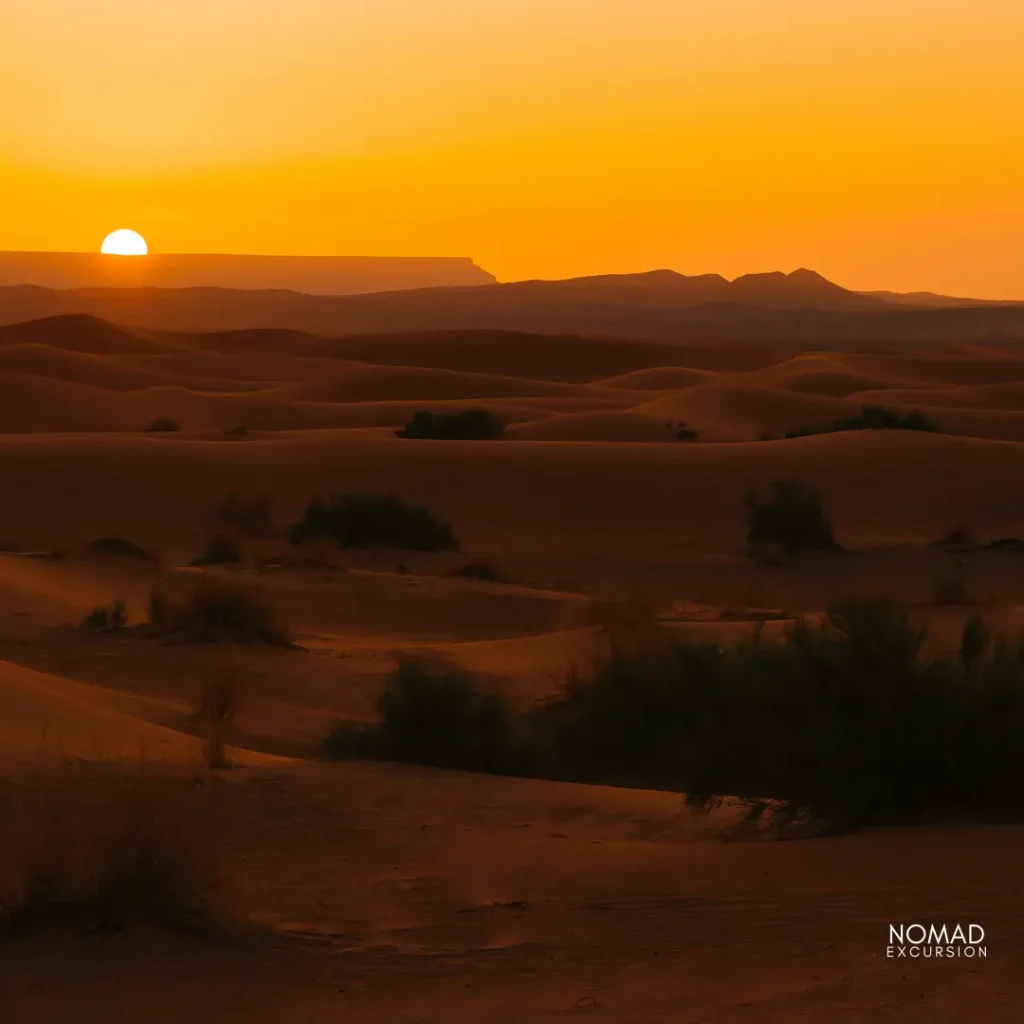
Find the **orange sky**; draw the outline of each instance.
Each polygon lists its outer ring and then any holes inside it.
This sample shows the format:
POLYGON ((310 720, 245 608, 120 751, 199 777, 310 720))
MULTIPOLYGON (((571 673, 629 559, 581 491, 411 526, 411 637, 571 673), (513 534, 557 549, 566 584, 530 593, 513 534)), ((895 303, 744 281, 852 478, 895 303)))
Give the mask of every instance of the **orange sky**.
POLYGON ((502 279, 670 268, 728 274, 808 265, 851 287, 925 288, 977 296, 1024 297, 1024 1, 994 0, 1 0, 0 5, 0 197, 0 249, 97 250, 106 232, 125 225, 145 234, 153 251, 387 255, 470 255, 502 279))

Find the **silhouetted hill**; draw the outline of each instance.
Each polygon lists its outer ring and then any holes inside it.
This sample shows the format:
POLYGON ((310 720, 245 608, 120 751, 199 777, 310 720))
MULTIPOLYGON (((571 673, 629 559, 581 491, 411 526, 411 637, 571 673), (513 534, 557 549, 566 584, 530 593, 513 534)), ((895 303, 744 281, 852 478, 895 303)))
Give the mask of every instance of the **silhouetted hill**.
POLYGON ((807 270, 788 274, 749 275, 730 282, 716 276, 686 277, 669 271, 557 281, 531 281, 460 288, 426 289, 347 296, 315 296, 280 290, 249 291, 218 289, 107 289, 56 291, 33 288, 0 289, 0 323, 71 313, 87 313, 119 324, 173 331, 232 331, 256 328, 301 331, 330 336, 363 334, 497 330, 552 335, 582 335, 671 340, 782 340, 808 344, 852 344, 876 341, 1024 340, 1024 305, 986 305, 945 308, 910 306, 850 292, 807 270))
POLYGON ((186 288, 205 287, 253 290, 286 289, 317 295, 342 295, 432 287, 474 286, 495 283, 496 279, 468 258, 394 257, 319 257, 189 254, 151 254, 143 259, 116 259, 96 253, 0 252, 0 286, 32 285, 62 289, 124 287, 186 288))
POLYGON ((907 293, 899 293, 888 291, 859 292, 863 296, 901 305, 919 307, 946 308, 965 307, 1024 306, 1024 302, 1012 300, 993 300, 953 297, 926 291, 907 293))
POLYGON ((12 345, 44 345, 73 351, 105 355, 143 354, 169 351, 173 346, 123 328, 91 315, 81 314, 65 314, 0 326, 0 347, 12 345))

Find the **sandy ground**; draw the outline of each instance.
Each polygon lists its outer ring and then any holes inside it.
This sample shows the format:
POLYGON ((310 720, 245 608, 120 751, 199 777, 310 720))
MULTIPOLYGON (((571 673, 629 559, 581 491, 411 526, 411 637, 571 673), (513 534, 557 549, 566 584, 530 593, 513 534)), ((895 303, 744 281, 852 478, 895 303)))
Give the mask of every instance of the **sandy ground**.
POLYGON ((606 342, 577 339, 526 339, 475 351, 462 339, 380 338, 379 364, 367 339, 335 354, 306 336, 237 337, 155 336, 76 319, 0 330, 0 541, 0 745, 4 765, 70 758, 198 763, 199 746, 189 712, 199 684, 227 666, 244 680, 242 712, 231 738, 235 765, 218 784, 234 873, 261 938, 236 942, 143 931, 95 937, 60 928, 4 940, 0 962, 0 1018, 15 1024, 66 1019, 224 1022, 660 1021, 999 1021, 1017 1019, 1024 999, 1016 967, 1024 950, 1024 826, 951 823, 798 842, 724 842, 728 817, 693 818, 677 795, 495 778, 393 765, 324 763, 319 743, 337 719, 369 720, 383 680, 403 653, 441 656, 462 665, 524 708, 559 689, 569 668, 593 656, 600 642, 589 619, 594 602, 636 593, 678 632, 730 643, 766 617, 768 632, 844 593, 892 593, 930 620, 933 645, 952 645, 965 616, 979 610, 999 632, 1024 634, 1022 556, 1008 549, 963 555, 972 607, 935 608, 932 587, 957 558, 929 544, 958 522, 984 540, 1024 534, 1024 358, 1002 348, 816 353, 606 342), (138 622, 151 588, 184 589, 197 573, 185 567, 211 533, 213 508, 231 485, 269 492, 284 523, 318 490, 392 490, 450 517, 466 551, 443 556, 384 553, 343 558, 343 569, 216 570, 265 594, 296 633, 300 651, 168 646, 135 635, 91 636, 77 625, 92 606, 122 598, 138 622), (848 555, 811 557, 785 569, 756 568, 743 559, 742 496, 752 485, 792 476, 820 489, 848 555), (886 958, 889 922, 978 921, 989 933, 985 961, 911 962, 886 958), (487 406, 509 417, 510 439, 494 443, 412 442, 390 436, 412 409, 487 406), (935 435, 876 431, 761 443, 755 437, 843 415, 867 401, 925 410, 949 431, 935 435), (159 564, 84 555, 84 543, 114 533, 155 551, 159 564), (445 578, 446 571, 472 558, 493 559, 509 584, 445 578), (683 418, 701 432, 697 444, 667 441, 666 425, 683 418), (181 419, 181 433, 147 436, 141 428, 158 415, 181 419))

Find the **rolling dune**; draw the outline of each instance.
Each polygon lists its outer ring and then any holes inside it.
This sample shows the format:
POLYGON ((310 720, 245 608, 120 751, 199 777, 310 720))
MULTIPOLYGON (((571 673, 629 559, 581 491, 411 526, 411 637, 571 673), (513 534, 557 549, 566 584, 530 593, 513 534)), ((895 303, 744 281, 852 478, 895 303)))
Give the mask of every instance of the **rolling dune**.
POLYGON ((132 928, 129 941, 56 928, 10 942, 0 969, 4 1021, 59 1020, 98 1005, 107 1015, 155 1022, 432 1020, 424 1006, 454 1007, 444 1021, 602 1020, 841 1020, 873 984, 864 1020, 934 1019, 941 995, 950 1020, 1011 1020, 1020 927, 1020 825, 937 824, 872 830, 806 843, 721 843, 720 831, 738 820, 728 804, 706 820, 684 814, 678 794, 505 778, 373 762, 324 764, 323 739, 338 721, 372 722, 385 681, 403 656, 440 660, 465 669, 520 711, 537 706, 608 648, 601 618, 638 605, 661 628, 723 646, 750 638, 759 622, 769 643, 800 614, 818 615, 837 595, 891 593, 930 623, 930 649, 956 649, 967 617, 978 613, 995 633, 1024 636, 1024 578, 1015 548, 950 551, 932 542, 959 523, 981 541, 1024 536, 1024 355, 991 346, 814 350, 783 343, 681 344, 485 331, 333 338, 270 330, 210 335, 125 330, 85 317, 0 328, 0 718, 0 777, 60 758, 201 767, 194 706, 201 684, 229 672, 240 681, 238 720, 229 729, 231 772, 205 773, 225 827, 226 861, 258 936, 238 946, 132 928), (334 490, 397 494, 451 521, 461 552, 334 551, 329 562, 297 559, 285 535, 312 495, 334 490), (293 632, 296 649, 165 642, 140 629, 153 589, 180 599, 204 576, 253 589, 293 632), (791 478, 817 489, 845 552, 808 555, 775 569, 747 559, 743 498, 752 487, 791 478), (884 958, 886 920, 915 920, 923 911, 953 920, 968 911, 988 928, 1000 952, 977 970, 915 975, 884 958), (269 496, 278 535, 246 541, 239 565, 199 570, 188 565, 217 529, 216 508, 231 487, 269 496), (417 409, 452 411, 484 405, 509 424, 504 441, 411 441, 392 435, 417 409), (832 422, 871 402, 927 412, 943 432, 856 431, 761 443, 757 436, 832 422), (107 634, 80 627, 89 610, 124 600, 130 628, 107 634), (146 548, 155 560, 89 554, 88 541, 116 535, 146 548), (935 581, 961 571, 974 604, 935 607, 935 581), (181 432, 144 433, 155 417, 180 420, 181 432), (492 566, 497 581, 460 577, 467 564, 492 566), (699 431, 696 442, 672 440, 680 419, 699 431))

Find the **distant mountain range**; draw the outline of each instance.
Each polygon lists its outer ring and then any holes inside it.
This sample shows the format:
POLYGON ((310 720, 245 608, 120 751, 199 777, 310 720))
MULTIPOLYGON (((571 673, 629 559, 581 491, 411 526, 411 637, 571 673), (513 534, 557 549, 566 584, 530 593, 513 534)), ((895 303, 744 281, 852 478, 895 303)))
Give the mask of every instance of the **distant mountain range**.
POLYGON ((899 293, 888 291, 871 291, 858 293, 864 296, 900 305, 920 307, 943 308, 990 307, 1005 306, 1024 306, 1024 301, 1008 300, 992 300, 952 297, 926 291, 909 293, 899 293))
POLYGON ((12 323, 65 314, 86 314, 124 325, 176 331, 223 331, 264 328, 296 330, 331 336, 393 332, 495 330, 671 340, 772 340, 841 343, 884 341, 1024 340, 1024 303, 1002 303, 849 291, 808 270, 750 275, 731 281, 717 275, 688 276, 662 270, 641 274, 381 292, 342 296, 309 295, 292 291, 203 288, 173 289, 138 288, 57 290, 28 286, 0 288, 0 323, 12 323))
POLYGON ((187 288, 204 287, 251 290, 282 289, 317 295, 342 295, 433 287, 471 286, 496 283, 496 279, 468 258, 390 257, 314 257, 200 254, 152 254, 144 258, 117 258, 94 253, 0 252, 0 286, 27 285, 61 289, 85 289, 119 287, 187 288))

